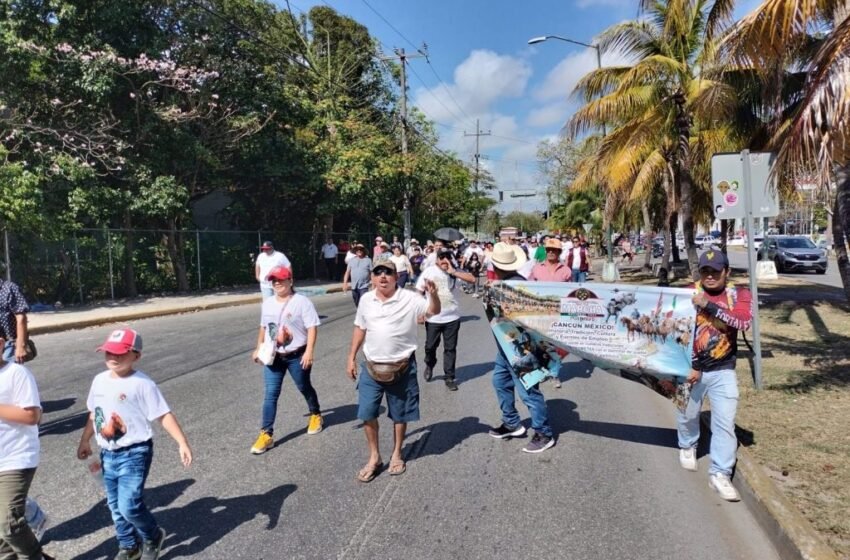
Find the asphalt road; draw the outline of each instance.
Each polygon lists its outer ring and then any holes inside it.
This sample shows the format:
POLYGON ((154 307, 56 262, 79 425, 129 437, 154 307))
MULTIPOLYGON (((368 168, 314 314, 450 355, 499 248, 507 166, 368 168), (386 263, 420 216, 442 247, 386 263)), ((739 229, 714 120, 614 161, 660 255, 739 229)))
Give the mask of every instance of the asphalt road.
MULTIPOLYGON (((814 272, 784 272, 779 275, 783 277, 787 276, 802 279, 813 283, 840 288, 842 287, 841 281, 836 261, 834 257, 830 257, 826 273, 822 275, 814 272)), ((743 249, 729 250, 728 254, 731 266, 738 268, 748 268, 747 252, 743 249)))
MULTIPOLYGON (((421 383, 422 421, 412 424, 405 449, 409 470, 400 478, 382 474, 370 484, 357 483, 354 476, 366 459, 365 441, 356 413, 356 389, 343 373, 354 310, 349 295, 339 294, 314 298, 323 318, 313 375, 327 423, 323 433, 306 436, 306 405, 289 380, 284 385, 276 428, 277 447, 260 457, 248 453, 258 430, 262 392, 261 368, 249 362, 259 314, 258 307, 248 306, 139 321, 133 325, 144 335, 146 349, 139 367, 156 379, 190 439, 197 462, 187 470, 180 465, 176 445, 158 428, 155 459, 148 482, 147 501, 168 533, 161 558, 248 559, 455 559, 657 559, 662 558, 771 560, 778 556, 745 505, 725 503, 707 485, 707 457, 701 457, 699 474, 678 468, 673 404, 640 385, 572 360, 563 366, 563 388, 544 387, 559 445, 533 457, 520 451, 527 440, 497 441, 485 433, 500 417, 489 374, 495 349, 478 300, 464 296, 458 363, 459 392, 449 394, 440 380, 439 363, 432 383, 421 383)), ((42 460, 32 491, 49 515, 48 548, 63 558, 109 559, 117 552, 109 514, 97 483, 74 456, 85 412, 85 399, 92 376, 104 368, 94 350, 112 328, 105 327, 39 336, 39 358, 33 364, 46 412, 42 438, 42 460)), ((384 460, 389 460, 390 422, 381 418, 384 460)))

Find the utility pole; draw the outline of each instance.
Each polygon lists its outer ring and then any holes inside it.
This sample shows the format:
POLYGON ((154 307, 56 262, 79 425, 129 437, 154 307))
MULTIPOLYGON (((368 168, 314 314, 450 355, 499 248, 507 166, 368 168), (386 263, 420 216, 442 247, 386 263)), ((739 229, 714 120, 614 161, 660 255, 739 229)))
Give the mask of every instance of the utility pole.
MULTIPOLYGON (((480 149, 480 136, 487 136, 491 135, 491 131, 483 132, 480 131, 480 124, 479 119, 476 119, 476 130, 475 134, 467 134, 464 130, 464 137, 475 136, 476 140, 476 145, 474 157, 475 159, 475 168, 474 187, 475 197, 477 201, 479 186, 479 171, 480 149)), ((476 210, 474 216, 474 232, 478 235, 478 215, 476 210)))
MULTIPOLYGON (((413 55, 406 54, 404 48, 398 48, 394 50, 396 56, 386 57, 379 57, 383 60, 399 60, 401 64, 400 84, 401 88, 401 147, 404 161, 406 165, 406 157, 408 152, 407 133, 408 122, 407 115, 407 96, 406 63, 407 59, 414 58, 427 58, 427 53, 426 48, 423 44, 423 49, 419 50, 419 54, 413 55)), ((405 248, 409 246, 409 241, 412 237, 411 200, 411 194, 409 185, 405 179, 403 198, 403 241, 405 248)))

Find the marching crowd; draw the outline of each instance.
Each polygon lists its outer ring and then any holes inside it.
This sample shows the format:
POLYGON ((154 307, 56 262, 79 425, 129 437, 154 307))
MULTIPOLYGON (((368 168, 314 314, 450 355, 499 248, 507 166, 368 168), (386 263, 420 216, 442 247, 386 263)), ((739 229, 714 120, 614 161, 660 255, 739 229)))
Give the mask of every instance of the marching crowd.
MULTIPOLYGON (((344 255, 343 290, 351 291, 356 311, 345 373, 358 385, 358 417, 363 423, 368 452, 367 463, 355 474, 358 481, 368 483, 384 471, 395 477, 407 472, 402 447, 408 423, 420 419, 417 352, 419 324, 424 323, 426 333, 423 379, 431 382, 440 343, 445 386, 450 391, 458 391, 455 368, 460 327, 459 290, 478 298, 482 272, 488 281, 519 280, 554 282, 585 282, 591 267, 586 243, 580 237, 519 239, 516 228, 504 228, 497 243, 459 245, 445 239, 426 243, 424 248, 413 238, 406 249, 396 238, 390 245, 378 237, 370 252, 361 242, 350 243, 344 255), (386 465, 379 446, 379 409, 384 399, 393 428, 393 447, 386 465)), ((188 440, 155 382, 136 366, 143 350, 141 334, 129 328, 114 330, 98 350, 104 353, 106 369, 94 377, 87 399, 89 415, 76 452, 83 461, 92 455, 91 437, 98 445, 104 485, 118 543, 118 560, 156 560, 166 535, 144 503, 144 486, 153 460, 152 422, 158 422, 177 443, 180 461, 188 467, 194 458, 188 440)), ((751 318, 749 292, 728 283, 729 264, 722 252, 710 250, 701 256, 699 266, 703 279, 692 300, 698 311, 690 383, 690 400, 678 419, 679 464, 687 470, 696 470, 695 444, 699 436, 698 415, 705 395, 713 401, 710 486, 729 502, 740 499, 729 479, 735 460, 734 418, 738 401, 735 370, 737 329, 747 329, 751 318)), ((38 425, 42 411, 35 379, 23 363, 32 357, 26 327, 27 303, 15 283, 0 281, 0 451, 0 559, 51 560, 28 525, 25 513, 28 491, 39 464, 38 425)), ((323 420, 319 397, 310 380, 321 320, 312 301, 296 291, 290 261, 269 242, 263 242, 254 273, 264 297, 252 360, 263 365, 264 396, 258 437, 250 451, 259 455, 274 447, 274 425, 284 377, 288 372, 308 406, 308 435, 322 432, 323 420)), ((501 411, 501 424, 488 431, 493 438, 510 439, 527 434, 516 406, 517 395, 529 410, 533 435, 522 451, 541 454, 556 444, 544 395, 537 386, 526 389, 519 380, 513 364, 497 346, 491 383, 501 411)), ((329 277, 334 272, 339 248, 328 239, 322 249, 329 277)))

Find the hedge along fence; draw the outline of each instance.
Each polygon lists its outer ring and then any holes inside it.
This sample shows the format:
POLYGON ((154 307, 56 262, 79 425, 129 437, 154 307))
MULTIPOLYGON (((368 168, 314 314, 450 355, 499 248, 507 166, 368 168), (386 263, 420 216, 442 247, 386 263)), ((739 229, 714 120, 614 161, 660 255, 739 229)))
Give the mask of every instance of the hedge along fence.
MULTIPOLYGON (((73 236, 59 240, 46 240, 9 231, 2 234, 3 257, 0 261, 0 272, 21 286, 30 303, 52 304, 59 302, 70 304, 127 297, 130 293, 125 274, 130 239, 132 246, 133 277, 138 294, 173 293, 179 291, 177 268, 166 241, 170 232, 165 230, 81 229, 73 236)), ((183 266, 189 291, 216 289, 254 284, 254 262, 262 241, 269 240, 290 259, 296 279, 325 278, 325 268, 319 251, 328 234, 336 241, 357 238, 366 244, 376 236, 367 232, 354 236, 345 232, 295 232, 183 230, 175 238, 179 243, 174 246, 183 266)))

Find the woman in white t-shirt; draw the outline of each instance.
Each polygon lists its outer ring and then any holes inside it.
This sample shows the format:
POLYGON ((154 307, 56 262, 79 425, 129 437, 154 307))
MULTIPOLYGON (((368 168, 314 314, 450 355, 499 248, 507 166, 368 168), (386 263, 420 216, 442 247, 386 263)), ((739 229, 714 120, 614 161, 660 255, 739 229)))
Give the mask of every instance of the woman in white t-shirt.
POLYGON ((399 245, 394 245, 392 249, 392 255, 390 258, 395 265, 397 273, 397 288, 404 288, 407 283, 409 278, 413 275, 413 268, 407 256, 402 251, 402 247, 399 245))
POLYGON ((252 359, 257 363, 260 349, 266 341, 273 341, 275 351, 273 363, 264 366, 264 400, 262 410, 261 432, 251 449, 252 454, 260 454, 274 447, 273 430, 283 379, 287 371, 306 400, 310 414, 307 430, 308 436, 322 431, 323 423, 317 394, 311 383, 310 377, 318 328, 320 321, 314 305, 305 295, 295 293, 291 269, 284 267, 275 267, 268 273, 267 278, 272 284, 274 296, 263 300, 257 343, 252 359))

